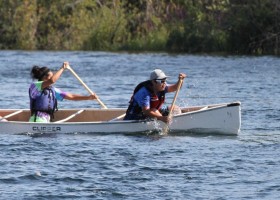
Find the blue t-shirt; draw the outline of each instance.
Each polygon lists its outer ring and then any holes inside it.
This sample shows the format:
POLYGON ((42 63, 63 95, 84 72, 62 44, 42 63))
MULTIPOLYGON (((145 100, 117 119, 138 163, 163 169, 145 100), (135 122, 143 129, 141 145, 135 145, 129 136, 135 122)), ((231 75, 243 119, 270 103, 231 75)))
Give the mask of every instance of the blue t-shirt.
MULTIPOLYGON (((141 108, 143 107, 147 107, 148 109, 150 108, 151 94, 147 89, 146 87, 142 87, 140 90, 135 93, 133 99, 134 97, 134 105, 136 105, 136 102, 141 108)), ((168 86, 166 86, 164 90, 164 91, 166 94, 168 90, 168 86)), ((158 93, 157 95, 159 95, 158 93)))

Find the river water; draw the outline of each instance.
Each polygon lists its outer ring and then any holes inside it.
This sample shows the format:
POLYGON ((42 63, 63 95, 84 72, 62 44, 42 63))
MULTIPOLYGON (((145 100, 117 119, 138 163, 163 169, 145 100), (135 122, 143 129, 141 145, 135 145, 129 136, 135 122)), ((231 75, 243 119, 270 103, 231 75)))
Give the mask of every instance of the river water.
MULTIPOLYGON (((222 56, 150 53, 116 53, 98 52, 0 51, 0 108, 29 108, 28 88, 31 81, 30 72, 33 65, 47 66, 54 70, 58 69, 64 61, 69 61, 73 69, 93 91, 97 93, 103 103, 108 107, 127 107, 129 99, 135 86, 140 82, 146 80, 153 69, 160 68, 170 76, 168 83, 177 82, 178 73, 183 72, 188 75, 179 94, 177 104, 183 106, 202 105, 238 101, 242 103, 242 122, 240 135, 236 136, 182 134, 163 137, 140 135, 133 136, 122 134, 93 135, 80 133, 74 134, 61 134, 40 136, 0 134, 0 195, 2 199, 152 199, 280 199, 280 78, 280 58, 267 56, 260 57, 240 56, 222 56)), ((67 91, 80 94, 88 93, 69 71, 65 71, 55 86, 67 91)), ((100 107, 96 101, 85 101, 75 102, 66 100, 59 104, 60 108, 100 107)), ((167 96, 167 104, 171 102, 174 95, 167 96)))

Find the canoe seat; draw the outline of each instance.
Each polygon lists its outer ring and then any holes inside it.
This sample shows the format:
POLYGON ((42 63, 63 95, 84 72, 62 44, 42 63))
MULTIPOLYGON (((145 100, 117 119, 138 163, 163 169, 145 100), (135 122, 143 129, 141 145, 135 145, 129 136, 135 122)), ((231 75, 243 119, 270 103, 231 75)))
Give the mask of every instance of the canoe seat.
POLYGON ((55 123, 58 123, 65 122, 73 118, 83 112, 85 110, 80 110, 75 113, 71 115, 70 116, 58 121, 53 122, 55 123))
POLYGON ((208 106, 206 106, 200 109, 198 110, 201 111, 209 109, 208 108, 208 106))

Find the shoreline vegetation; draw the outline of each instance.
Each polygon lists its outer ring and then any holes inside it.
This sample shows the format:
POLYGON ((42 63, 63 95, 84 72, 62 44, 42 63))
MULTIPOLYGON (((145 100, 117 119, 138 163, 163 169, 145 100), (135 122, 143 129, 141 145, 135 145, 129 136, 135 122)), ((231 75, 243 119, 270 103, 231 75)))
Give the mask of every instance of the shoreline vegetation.
POLYGON ((61 50, 70 51, 74 50, 97 51, 150 51, 154 52, 161 51, 172 53, 218 53, 264 55, 280 55, 280 2, 276 0, 150 0, 110 0, 62 0, 58 1, 52 0, 1 0, 0 5, 0 50, 61 50))

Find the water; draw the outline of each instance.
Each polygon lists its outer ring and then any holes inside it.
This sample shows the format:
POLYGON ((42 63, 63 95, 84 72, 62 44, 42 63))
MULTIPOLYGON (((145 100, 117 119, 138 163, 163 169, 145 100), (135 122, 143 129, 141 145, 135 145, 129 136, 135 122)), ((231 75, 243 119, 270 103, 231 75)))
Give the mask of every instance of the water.
MULTIPOLYGON (((95 52, 54 52, 0 51, 0 82, 2 86, 0 90, 0 108, 28 108, 28 88, 31 81, 29 73, 33 65, 45 65, 57 70, 64 61, 69 61, 73 69, 93 91, 97 93, 103 103, 109 107, 126 107, 134 87, 141 81, 146 80, 153 68, 162 68, 170 77, 168 82, 175 83, 179 72, 185 72, 188 76, 178 97, 177 104, 184 106, 240 101, 242 105, 242 126, 239 136, 201 135, 197 136, 193 134, 161 137, 140 135, 133 136, 122 134, 118 135, 64 134, 37 136, 0 134, 0 193, 1 199, 160 199, 280 199, 280 160, 279 156, 280 142, 280 58, 267 56, 262 57, 189 55, 179 54, 161 54, 146 53, 138 54, 95 52)), ((85 88, 66 70, 55 86, 67 91, 80 94, 87 94, 85 88)), ((87 101, 73 102, 65 100, 59 104, 60 108, 100 107, 96 101, 87 101)), ((172 102, 173 94, 167 96, 167 104, 172 102)))

